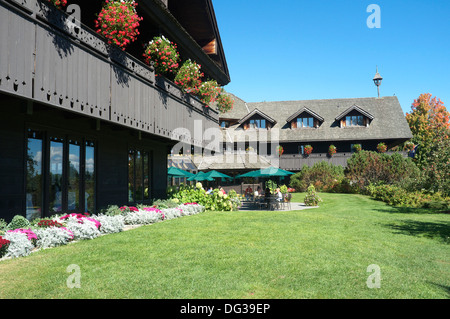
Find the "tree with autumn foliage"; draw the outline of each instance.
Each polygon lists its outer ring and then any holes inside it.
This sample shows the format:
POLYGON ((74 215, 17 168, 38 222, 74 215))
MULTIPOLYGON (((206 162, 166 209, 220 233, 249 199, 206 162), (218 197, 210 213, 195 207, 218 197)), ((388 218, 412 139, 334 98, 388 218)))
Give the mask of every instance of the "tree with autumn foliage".
POLYGON ((406 114, 406 118, 413 134, 413 142, 417 147, 414 160, 423 173, 424 181, 424 186, 431 191, 444 193, 446 196, 450 196, 450 114, 441 100, 428 93, 419 96, 412 105, 412 112, 406 114))
POLYGON ((442 136, 443 132, 447 132, 450 128, 450 114, 441 100, 435 97, 433 98, 431 94, 428 93, 422 94, 415 100, 411 107, 413 112, 406 114, 406 119, 414 136, 412 142, 418 146, 415 157, 415 161, 418 166, 422 168, 427 165, 427 161, 438 137, 442 136))

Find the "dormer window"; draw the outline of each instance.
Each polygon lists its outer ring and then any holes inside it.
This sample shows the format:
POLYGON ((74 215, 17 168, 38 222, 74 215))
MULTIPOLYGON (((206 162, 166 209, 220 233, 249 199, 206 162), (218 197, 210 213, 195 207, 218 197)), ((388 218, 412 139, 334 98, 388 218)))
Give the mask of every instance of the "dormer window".
POLYGON ((277 123, 275 120, 264 113, 257 109, 254 109, 253 111, 248 114, 243 118, 239 121, 239 123, 242 127, 244 130, 253 129, 270 129, 277 123))
POLYGON ((292 115, 286 120, 290 125, 291 129, 312 128, 318 128, 324 121, 324 119, 316 113, 312 111, 305 107, 292 115))
POLYGON ((300 118, 302 117, 298 118, 297 119, 297 128, 313 128, 314 126, 314 118, 310 117, 306 117, 300 118))
POLYGON ((355 105, 354 105, 338 116, 336 119, 340 124, 340 128, 357 127, 368 127, 374 118, 372 115, 361 108, 355 105))
POLYGON ((364 116, 360 115, 355 115, 351 116, 346 116, 345 120, 346 124, 346 127, 355 126, 366 126, 364 125, 365 119, 364 121, 364 116))
POLYGON ((249 122, 249 128, 258 129, 266 129, 266 120, 264 119, 251 119, 249 122))

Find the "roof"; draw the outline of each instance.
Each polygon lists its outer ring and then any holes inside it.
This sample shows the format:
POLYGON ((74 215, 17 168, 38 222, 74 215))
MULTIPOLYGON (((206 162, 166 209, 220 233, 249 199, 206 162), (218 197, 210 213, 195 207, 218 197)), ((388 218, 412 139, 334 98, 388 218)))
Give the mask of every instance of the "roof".
POLYGON ((249 113, 240 120, 239 123, 241 124, 245 122, 255 115, 258 115, 264 118, 273 124, 276 124, 276 121, 272 118, 266 114, 257 109, 255 109, 249 113))
POLYGON ((296 118, 303 113, 306 112, 317 119, 322 122, 324 121, 324 118, 312 111, 305 107, 304 107, 292 115, 287 119, 286 118, 286 122, 290 122, 296 118))
POLYGON ((272 163, 267 159, 262 156, 260 156, 254 152, 234 152, 232 153, 228 153, 211 156, 203 156, 199 158, 194 158, 194 161, 199 161, 195 163, 199 170, 226 170, 230 169, 239 170, 239 169, 246 170, 252 170, 266 168, 272 166, 272 163))
POLYGON ((353 111, 356 111, 365 116, 371 120, 375 119, 374 118, 373 115, 372 115, 356 105, 354 105, 352 106, 342 113, 337 117, 336 118, 337 121, 341 120, 343 118, 348 114, 353 111))
MULTIPOLYGON (((271 130, 267 132, 268 138, 279 139, 280 142, 293 142, 302 141, 306 142, 356 140, 386 140, 390 139, 403 140, 412 139, 412 134, 400 104, 396 96, 391 97, 373 98, 320 99, 316 100, 283 101, 269 102, 247 103, 241 100, 236 100, 234 109, 227 113, 219 115, 222 120, 231 119, 241 119, 256 109, 273 118, 277 123, 271 130), (307 109, 324 119, 319 128, 308 128, 292 129, 286 121, 303 109, 307 109), (336 119, 355 109, 373 120, 368 127, 351 127, 341 128, 336 119)), ((238 142, 248 138, 249 133, 234 125, 224 131, 224 138, 228 141, 238 142)))

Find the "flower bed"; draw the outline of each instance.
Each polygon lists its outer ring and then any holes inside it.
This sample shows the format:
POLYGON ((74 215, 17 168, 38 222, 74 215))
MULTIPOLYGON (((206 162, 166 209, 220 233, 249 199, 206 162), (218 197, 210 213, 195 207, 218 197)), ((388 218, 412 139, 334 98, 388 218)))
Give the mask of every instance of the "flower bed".
MULTIPOLYGON (((81 214, 69 214, 61 216, 55 216, 50 219, 45 219, 37 220, 29 224, 29 229, 21 228, 0 230, 0 258, 16 258, 30 255, 33 251, 55 247, 68 244, 75 241, 95 239, 100 236, 114 233, 118 233, 127 229, 151 224, 185 216, 189 216, 201 213, 205 211, 205 207, 196 203, 187 203, 185 204, 179 204, 175 207, 168 207, 162 204, 161 207, 153 206, 146 206, 132 207, 124 206, 119 208, 118 206, 108 208, 105 212, 97 215, 81 214)), ((10 223, 7 227, 14 224, 10 223)))

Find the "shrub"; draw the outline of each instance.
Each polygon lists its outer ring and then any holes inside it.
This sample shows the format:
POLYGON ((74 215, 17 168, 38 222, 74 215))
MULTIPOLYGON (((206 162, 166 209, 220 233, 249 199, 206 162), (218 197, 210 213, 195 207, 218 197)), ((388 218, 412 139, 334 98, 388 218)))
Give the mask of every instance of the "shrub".
POLYGON ((9 232, 5 234, 4 239, 10 241, 7 252, 6 256, 9 257, 15 258, 27 256, 31 253, 34 248, 33 244, 28 238, 27 234, 19 232, 9 232))
POLYGON ((1 236, 0 237, 0 258, 2 258, 7 252, 10 242, 9 240, 5 239, 1 236))
POLYGON ((349 180, 359 191, 363 193, 368 185, 373 184, 384 184, 400 186, 407 190, 414 190, 420 187, 420 171, 410 158, 405 158, 397 152, 392 155, 382 154, 370 151, 363 151, 353 154, 347 163, 345 171, 345 175, 349 180))
POLYGON ((6 229, 11 230, 18 229, 22 229, 30 227, 31 224, 30 223, 26 218, 20 215, 15 215, 17 216, 14 216, 11 222, 7 225, 6 229))
POLYGON ((321 161, 316 163, 311 167, 304 165, 301 171, 292 176, 291 175, 290 186, 298 191, 303 192, 307 190, 308 186, 312 184, 319 191, 336 192, 336 187, 341 181, 344 177, 344 168, 338 165, 334 165, 325 161, 321 161))
POLYGON ((137 211, 127 212, 123 214, 124 218, 124 221, 125 225, 146 225, 153 224, 164 219, 163 218, 162 212, 151 211, 139 210, 137 211))
POLYGON ((108 234, 117 233, 121 232, 124 228, 125 224, 124 221, 124 217, 121 215, 116 215, 112 216, 99 214, 101 215, 93 216, 92 215, 93 219, 97 220, 101 224, 100 231, 103 234, 108 234))
POLYGON ((43 228, 56 227, 63 227, 63 224, 58 222, 54 220, 41 220, 37 223, 37 227, 43 228))
POLYGON ((36 246, 40 248, 45 249, 59 246, 64 245, 74 238, 73 232, 64 227, 48 227, 42 228, 36 230, 37 239, 36 246))
POLYGON ((307 193, 304 200, 305 205, 310 206, 318 206, 320 201, 321 203, 322 201, 322 200, 317 194, 314 186, 312 185, 310 185, 307 190, 307 193))
POLYGON ((161 209, 170 208, 174 208, 178 207, 180 201, 172 199, 168 199, 164 200, 158 199, 159 200, 154 200, 152 204, 153 206, 158 208, 161 209))
POLYGON ((82 240, 93 239, 97 237, 101 234, 96 222, 90 219, 86 218, 79 218, 75 215, 68 215, 68 217, 61 219, 65 224, 67 228, 71 230, 73 234, 75 240, 82 240))

